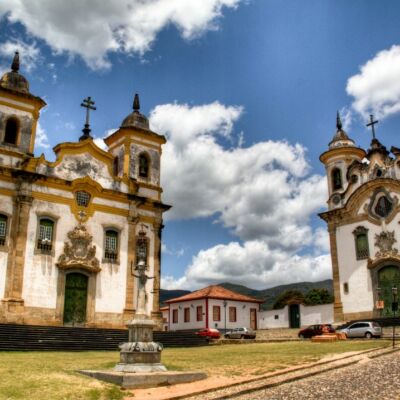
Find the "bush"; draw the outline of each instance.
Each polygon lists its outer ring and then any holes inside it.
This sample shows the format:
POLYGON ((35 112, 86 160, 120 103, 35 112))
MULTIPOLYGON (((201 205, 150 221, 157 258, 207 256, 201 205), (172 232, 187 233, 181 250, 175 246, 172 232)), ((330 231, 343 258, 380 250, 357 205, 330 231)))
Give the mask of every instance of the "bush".
POLYGON ((288 290, 281 293, 277 298, 273 306, 273 309, 279 309, 283 308, 286 304, 290 303, 294 303, 298 304, 300 303, 304 303, 304 295, 298 290, 292 289, 294 290, 288 290))

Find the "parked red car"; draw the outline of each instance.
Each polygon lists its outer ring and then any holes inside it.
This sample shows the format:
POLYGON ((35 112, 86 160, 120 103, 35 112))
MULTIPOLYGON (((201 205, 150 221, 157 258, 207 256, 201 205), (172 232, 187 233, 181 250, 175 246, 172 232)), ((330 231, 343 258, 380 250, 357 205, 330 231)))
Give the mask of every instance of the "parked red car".
POLYGON ((196 335, 203 336, 201 337, 205 337, 208 339, 219 339, 220 337, 220 332, 216 329, 208 328, 206 328, 196 332, 196 335))
POLYGON ((314 336, 323 334, 324 333, 334 333, 335 329, 329 324, 320 324, 316 325, 312 325, 299 331, 298 336, 300 338, 310 338, 314 336))

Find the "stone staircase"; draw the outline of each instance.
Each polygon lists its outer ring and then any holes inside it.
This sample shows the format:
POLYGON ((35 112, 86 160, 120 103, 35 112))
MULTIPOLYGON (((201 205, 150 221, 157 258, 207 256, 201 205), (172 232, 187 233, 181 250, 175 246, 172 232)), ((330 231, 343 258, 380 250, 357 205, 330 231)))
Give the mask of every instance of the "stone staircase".
MULTIPOLYGON (((124 329, 111 329, 68 327, 17 325, 15 324, 0 324, 0 350, 20 350, 75 351, 98 350, 118 350, 118 344, 128 341, 128 331, 124 329)), ((190 347, 207 345, 208 341, 204 338, 200 337, 189 331, 181 331, 177 332, 154 332, 154 341, 161 342, 165 348, 174 347, 190 347)))

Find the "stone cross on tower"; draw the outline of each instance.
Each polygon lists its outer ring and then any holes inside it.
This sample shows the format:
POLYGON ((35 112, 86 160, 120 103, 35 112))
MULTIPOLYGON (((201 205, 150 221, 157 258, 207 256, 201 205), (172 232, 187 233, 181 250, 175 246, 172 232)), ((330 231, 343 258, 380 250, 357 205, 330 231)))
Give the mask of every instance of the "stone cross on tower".
POLYGON ((90 110, 96 110, 96 107, 94 107, 95 102, 92 100, 90 96, 83 100, 81 104, 82 107, 86 108, 86 119, 84 127, 83 131, 82 129, 83 135, 79 138, 79 142, 86 139, 91 138, 90 134, 91 130, 89 126, 89 116, 90 110))
POLYGON ((378 123, 380 121, 376 120, 374 122, 374 118, 372 114, 370 116, 370 122, 367 124, 366 125, 367 127, 371 126, 372 130, 373 139, 376 139, 375 133, 375 129, 374 125, 378 123))

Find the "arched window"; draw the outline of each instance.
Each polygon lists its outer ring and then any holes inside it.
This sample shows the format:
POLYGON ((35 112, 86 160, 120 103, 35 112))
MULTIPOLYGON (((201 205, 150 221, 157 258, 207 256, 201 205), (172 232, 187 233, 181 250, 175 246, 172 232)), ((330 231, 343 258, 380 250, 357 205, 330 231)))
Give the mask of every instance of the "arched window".
POLYGON ((4 139, 4 143, 15 145, 17 144, 18 132, 19 124, 17 119, 13 117, 12 117, 7 120, 6 125, 4 139))
POLYGON ((145 178, 147 178, 149 174, 149 157, 144 153, 143 153, 139 155, 139 176, 145 178))
POLYGON ((7 228, 7 224, 8 220, 7 216, 0 214, 0 246, 5 246, 6 242, 7 228))
POLYGON ((105 244, 104 259, 108 262, 116 262, 118 259, 118 245, 119 247, 118 238, 119 240, 118 235, 119 236, 117 231, 111 229, 107 229, 105 232, 105 244))
POLYGON ((332 186, 333 190, 338 190, 342 188, 342 179, 341 170, 337 168, 334 168, 332 171, 331 175, 332 177, 332 186))
POLYGON ((369 257, 368 230, 368 229, 364 227, 360 226, 353 231, 353 233, 355 240, 356 256, 357 260, 360 260, 365 259, 369 257))
POLYGON ((41 251, 41 253, 50 254, 53 248, 54 225, 54 221, 44 217, 45 218, 40 218, 39 223, 39 229, 38 236, 37 249, 41 251))
POLYGON ((385 218, 391 213, 392 209, 392 204, 390 200, 385 196, 381 196, 377 201, 375 206, 374 211, 379 217, 385 218))

